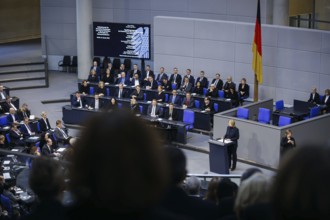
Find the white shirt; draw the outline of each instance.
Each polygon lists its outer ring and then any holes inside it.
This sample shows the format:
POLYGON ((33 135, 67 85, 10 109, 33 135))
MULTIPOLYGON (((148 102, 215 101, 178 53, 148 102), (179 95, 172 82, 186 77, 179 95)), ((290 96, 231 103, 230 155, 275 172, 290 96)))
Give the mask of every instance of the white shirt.
POLYGON ((139 80, 136 80, 135 78, 134 83, 135 86, 139 85, 139 80))
POLYGON ((95 99, 95 108, 96 110, 99 109, 99 100, 97 99, 95 99))
POLYGON ((10 105, 16 112, 17 110, 17 109, 11 102, 10 105))
POLYGON ((3 92, 0 93, 2 98, 2 99, 6 99, 6 98, 3 92))
POLYGON ((30 136, 32 133, 32 131, 30 129, 28 125, 24 124, 30 136))
POLYGON ((327 101, 329 97, 329 96, 326 96, 325 99, 325 105, 327 101))
POLYGON ((156 106, 152 106, 151 116, 154 117, 157 115, 155 114, 156 112, 155 113, 156 109, 156 106))

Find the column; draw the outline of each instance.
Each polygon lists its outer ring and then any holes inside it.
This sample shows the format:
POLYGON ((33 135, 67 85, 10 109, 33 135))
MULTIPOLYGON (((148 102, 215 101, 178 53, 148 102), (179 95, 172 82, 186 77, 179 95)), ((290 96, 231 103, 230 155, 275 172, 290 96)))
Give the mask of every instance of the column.
POLYGON ((76 7, 77 39, 77 45, 78 67, 78 79, 86 79, 88 76, 89 70, 92 63, 92 6, 92 0, 76 0, 76 7))
POLYGON ((273 0, 273 24, 275 25, 279 25, 288 26, 289 24, 289 0, 273 0))

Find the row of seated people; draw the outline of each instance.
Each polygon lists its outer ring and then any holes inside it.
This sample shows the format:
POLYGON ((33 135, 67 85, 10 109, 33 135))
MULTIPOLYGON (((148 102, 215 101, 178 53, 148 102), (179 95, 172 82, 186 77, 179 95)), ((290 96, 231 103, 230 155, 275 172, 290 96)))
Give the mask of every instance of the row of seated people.
POLYGON ((322 96, 318 93, 316 88, 312 88, 312 90, 309 97, 308 102, 314 104, 312 105, 316 105, 320 106, 323 113, 328 112, 330 112, 330 89, 326 89, 324 92, 324 95, 322 96))
MULTIPOLYGON (((143 92, 137 87, 129 96, 122 86, 121 86, 115 95, 108 104, 104 99, 100 99, 100 95, 95 95, 93 99, 86 100, 85 97, 78 92, 76 92, 72 100, 72 106, 79 108, 100 109, 110 110, 108 109, 118 108, 118 104, 116 99, 131 99, 131 108, 136 114, 141 113, 139 108, 138 101, 143 101, 143 92)), ((190 93, 186 93, 183 99, 178 95, 176 90, 173 90, 171 95, 168 100, 169 106, 173 108, 174 106, 181 107, 184 109, 189 108, 199 108, 213 114, 215 113, 214 106, 209 97, 204 97, 204 102, 200 106, 196 106, 195 100, 190 93)), ((148 109, 148 114, 151 115, 152 106, 156 106, 156 116, 162 115, 160 112, 160 107, 157 103, 165 103, 165 95, 160 92, 153 99, 148 109)))
MULTIPOLYGON (((182 76, 178 72, 178 68, 174 68, 173 73, 169 76, 165 73, 165 69, 161 67, 157 77, 151 69, 149 65, 146 66, 146 71, 142 73, 138 69, 136 63, 133 67, 133 70, 129 71, 124 71, 124 67, 117 78, 113 71, 112 73, 110 68, 107 69, 104 75, 98 75, 96 71, 92 69, 87 80, 88 82, 95 83, 102 81, 107 84, 119 84, 121 83, 128 86, 134 86, 138 85, 142 86, 146 88, 156 89, 157 85, 162 85, 164 89, 169 91, 173 89, 181 90, 187 92, 194 92, 194 91, 202 93, 203 89, 209 87, 209 83, 205 75, 204 71, 200 71, 200 76, 195 80, 194 76, 191 75, 191 70, 189 69, 186 70, 186 75, 182 76)), ((236 84, 232 80, 231 76, 227 76, 227 80, 224 84, 218 72, 214 78, 211 82, 215 89, 224 91, 224 96, 227 98, 230 88, 234 88, 236 91, 236 84)), ((243 78, 237 89, 242 99, 245 99, 249 97, 249 86, 246 82, 246 78, 243 78)))
MULTIPOLYGON (((155 87, 146 86, 145 89, 152 89, 156 90, 157 88, 157 93, 155 93, 155 98, 160 102, 164 102, 165 98, 165 94, 172 91, 172 95, 177 96, 177 91, 185 93, 191 93, 188 89, 187 91, 177 90, 172 90, 170 85, 164 83, 160 85, 155 84, 155 87)), ((141 89, 141 85, 136 85, 134 90, 131 94, 127 94, 127 90, 124 90, 124 84, 120 83, 116 92, 113 96, 119 98, 128 98, 130 95, 131 99, 133 95, 136 96, 138 100, 144 100, 144 93, 141 89)), ((198 95, 214 98, 221 97, 221 95, 213 83, 208 89, 200 87, 198 82, 197 85, 194 89, 192 93, 198 95)), ((240 103, 242 105, 245 96, 242 97, 239 92, 235 91, 235 87, 229 87, 229 91, 226 98, 231 100, 233 107, 237 107, 240 103)), ((102 96, 108 96, 111 95, 107 93, 106 88, 102 80, 98 85, 96 89, 95 94, 102 96)), ((90 85, 84 80, 81 85, 79 89, 79 93, 94 95, 94 93, 90 94, 90 85)), ((167 83, 167 79, 163 79, 163 81, 167 83)), ((178 100, 175 104, 177 104, 178 100)))

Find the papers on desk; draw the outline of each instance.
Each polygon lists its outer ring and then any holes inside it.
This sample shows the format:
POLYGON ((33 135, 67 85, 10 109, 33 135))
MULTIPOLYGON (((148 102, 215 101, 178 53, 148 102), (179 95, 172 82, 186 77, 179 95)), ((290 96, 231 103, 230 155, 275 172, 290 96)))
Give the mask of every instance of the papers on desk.
POLYGON ((35 118, 35 115, 30 115, 29 119, 32 120, 36 119, 35 118))
POLYGON ((18 149, 13 149, 10 151, 16 151, 16 152, 20 150, 18 149))
POLYGON ((60 148, 56 150, 58 151, 56 152, 62 152, 67 148, 60 148))
POLYGON ((5 179, 11 179, 10 173, 3 173, 4 180, 5 179))
POLYGON ((207 111, 203 110, 200 112, 204 113, 207 111))
POLYGON ((230 101, 232 100, 228 98, 226 99, 224 100, 226 101, 230 101))
POLYGON ((10 164, 10 161, 8 160, 2 162, 4 163, 2 164, 6 165, 10 164))
POLYGON ((147 101, 147 103, 151 103, 151 101, 147 101))
POLYGON ((30 140, 36 140, 40 137, 36 136, 32 136, 32 137, 27 138, 30 140))
POLYGON ((10 167, 4 166, 3 169, 5 171, 9 171, 10 169, 10 167))
POLYGON ((159 121, 160 121, 164 120, 161 118, 156 119, 159 121))
POLYGON ((109 83, 107 82, 105 82, 105 85, 109 85, 109 83))
POLYGON ((6 130, 9 129, 11 128, 8 126, 5 126, 2 128, 6 130))
POLYGON ((231 143, 233 142, 229 139, 224 139, 222 138, 217 140, 220 142, 222 142, 226 144, 231 143))

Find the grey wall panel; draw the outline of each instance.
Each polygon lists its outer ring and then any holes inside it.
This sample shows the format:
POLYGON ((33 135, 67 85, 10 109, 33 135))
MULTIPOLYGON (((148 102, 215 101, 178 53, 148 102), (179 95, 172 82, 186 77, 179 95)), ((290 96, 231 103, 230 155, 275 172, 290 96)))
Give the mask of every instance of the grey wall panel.
POLYGON ((275 101, 283 99, 286 104, 293 105, 293 101, 294 99, 303 100, 307 101, 309 97, 309 92, 303 92, 295 90, 280 88, 276 88, 276 94, 275 101))
POLYGON ((49 25, 55 23, 76 23, 76 11, 75 7, 44 7, 43 9, 42 7, 41 13, 42 23, 46 23, 49 25))
MULTIPOLYGON (((268 86, 260 85, 259 86, 259 100, 263 100, 268 98, 277 99, 279 98, 276 98, 276 89, 277 88, 268 86)), ((252 93, 251 96, 252 97, 253 97, 252 93)))
POLYGON ((277 56, 278 58, 278 66, 284 68, 293 69, 310 72, 320 72, 320 61, 321 57, 320 53, 303 51, 299 50, 293 50, 280 48, 279 47, 277 56))
POLYGON ((188 68, 190 68, 192 67, 194 62, 192 57, 188 57, 169 55, 159 54, 155 54, 154 69, 160 70, 158 69, 162 66, 165 68, 166 72, 172 74, 173 72, 173 68, 176 67, 177 67, 180 73, 180 74, 188 68))
POLYGON ((274 67, 264 66, 263 69, 263 84, 261 85, 266 86, 275 87, 276 85, 278 74, 277 76, 278 68, 274 67))
POLYGON ((119 23, 124 23, 128 22, 128 16, 126 14, 126 10, 124 9, 120 9, 116 8, 114 9, 113 10, 113 21, 119 23))
POLYGON ((227 15, 221 14, 212 14, 206 13, 192 12, 188 12, 187 15, 187 17, 194 18, 206 19, 219 20, 227 20, 227 15))
MULTIPOLYGON (((239 15, 249 17, 254 17, 254 19, 256 15, 257 1, 251 0, 239 0, 231 1, 233 0, 228 0, 228 14, 233 15, 239 15)), ((265 6, 262 1, 260 5, 261 16, 263 17, 265 16, 263 12, 267 11, 265 9, 266 4, 265 6)))
POLYGON ((330 54, 330 35, 328 34, 323 33, 322 36, 322 43, 321 52, 325 53, 330 54))
POLYGON ((240 22, 244 22, 255 23, 255 16, 250 17, 240 16, 234 16, 228 15, 226 20, 231 21, 240 22))
POLYGON ((330 53, 328 54, 322 54, 321 57, 321 73, 325 74, 330 75, 330 53))
POLYGON ((309 92, 311 87, 314 87, 319 84, 319 74, 315 73, 292 70, 291 70, 279 68, 277 72, 277 76, 276 78, 277 80, 276 87, 300 91, 303 92, 309 92))
POLYGON ((41 0, 40 2, 40 6, 43 7, 75 7, 76 5, 76 1, 74 0, 55 0, 57 1, 51 0, 41 0))
POLYGON ((193 38, 194 32, 194 23, 195 22, 190 19, 182 19, 178 20, 174 18, 164 19, 164 17, 155 17, 154 22, 154 31, 155 35, 164 36, 171 36, 180 37, 193 38))
MULTIPOLYGON (((279 32, 278 34, 278 29, 274 28, 271 26, 263 26, 262 24, 262 45, 264 46, 277 47, 278 45, 278 38, 279 32)), ((254 36, 254 32, 253 33, 251 36, 254 36)), ((253 30, 254 31, 254 27, 253 30)))
POLYGON ((155 10, 170 11, 177 11, 182 12, 180 11, 187 12, 188 8, 188 1, 190 0, 179 0, 181 1, 173 0, 169 0, 165 1, 161 0, 152 0, 151 3, 151 10, 155 10))
POLYGON ((129 10, 130 9, 134 9, 134 10, 138 9, 145 10, 149 10, 150 12, 151 6, 151 2, 154 0, 137 0, 139 1, 133 0, 128 0, 127 2, 129 10))
POLYGON ((235 38, 235 26, 229 23, 223 22, 225 21, 205 20, 200 20, 196 19, 194 29, 195 27, 194 36, 195 38, 204 39, 233 42, 235 38))
POLYGON ((234 67, 234 62, 224 61, 214 60, 208 59, 194 58, 194 62, 193 69, 197 71, 202 70, 204 70, 208 75, 213 77, 215 74, 216 73, 220 72, 222 76, 222 79, 227 79, 225 78, 229 75, 232 75, 234 78, 234 71, 235 65, 234 67))
POLYGON ((238 83, 243 77, 246 78, 247 82, 249 85, 253 83, 254 81, 254 74, 252 73, 252 69, 250 64, 240 63, 236 62, 235 65, 235 78, 233 78, 234 81, 238 83))
POLYGON ((252 63, 252 45, 250 44, 246 44, 236 43, 235 48, 235 60, 236 62, 245 63, 249 64, 252 63))
MULTIPOLYGON (((278 49, 277 47, 263 46, 262 49, 262 61, 264 66, 273 67, 279 66, 278 65, 279 60, 278 53, 278 49)), ((251 54, 251 58, 252 60, 252 56, 251 54)), ((252 49, 251 50, 252 52, 252 49)))
POLYGON ((320 94, 324 95, 324 90, 326 89, 330 89, 330 75, 326 75, 320 74, 320 85, 316 88, 318 88, 320 94))
POLYGON ((286 48, 300 50, 312 51, 316 52, 320 52, 321 48, 322 40, 322 32, 315 31, 309 32, 307 32, 304 30, 296 28, 280 28, 282 29, 278 29, 278 46, 282 48, 286 48))
POLYGON ((47 46, 48 54, 51 55, 57 55, 61 54, 70 55, 76 55, 76 53, 72 53, 76 51, 77 51, 77 47, 76 40, 65 40, 51 39, 51 38, 47 40, 47 46))
POLYGON ((114 8, 114 4, 115 0, 94 0, 92 1, 93 7, 93 8, 108 9, 112 9, 114 8))
POLYGON ((195 39, 194 42, 194 56, 198 58, 207 58, 220 60, 229 61, 234 61, 235 57, 235 44, 230 42, 217 41, 205 40, 195 39))
POLYGON ((240 43, 248 44, 252 44, 253 40, 254 32, 254 25, 252 24, 248 24, 250 25, 235 25, 236 32, 235 35, 235 42, 240 43))
POLYGON ((155 53, 165 54, 170 55, 184 56, 193 57, 193 50, 194 48, 193 39, 191 39, 176 37, 155 36, 155 53))
POLYGON ((207 0, 199 1, 189 0, 188 8, 190 12, 206 13, 215 14, 227 14, 227 0, 207 0))
POLYGON ((104 21, 108 22, 113 21, 114 13, 113 9, 101 8, 94 8, 93 13, 93 21, 104 21))

